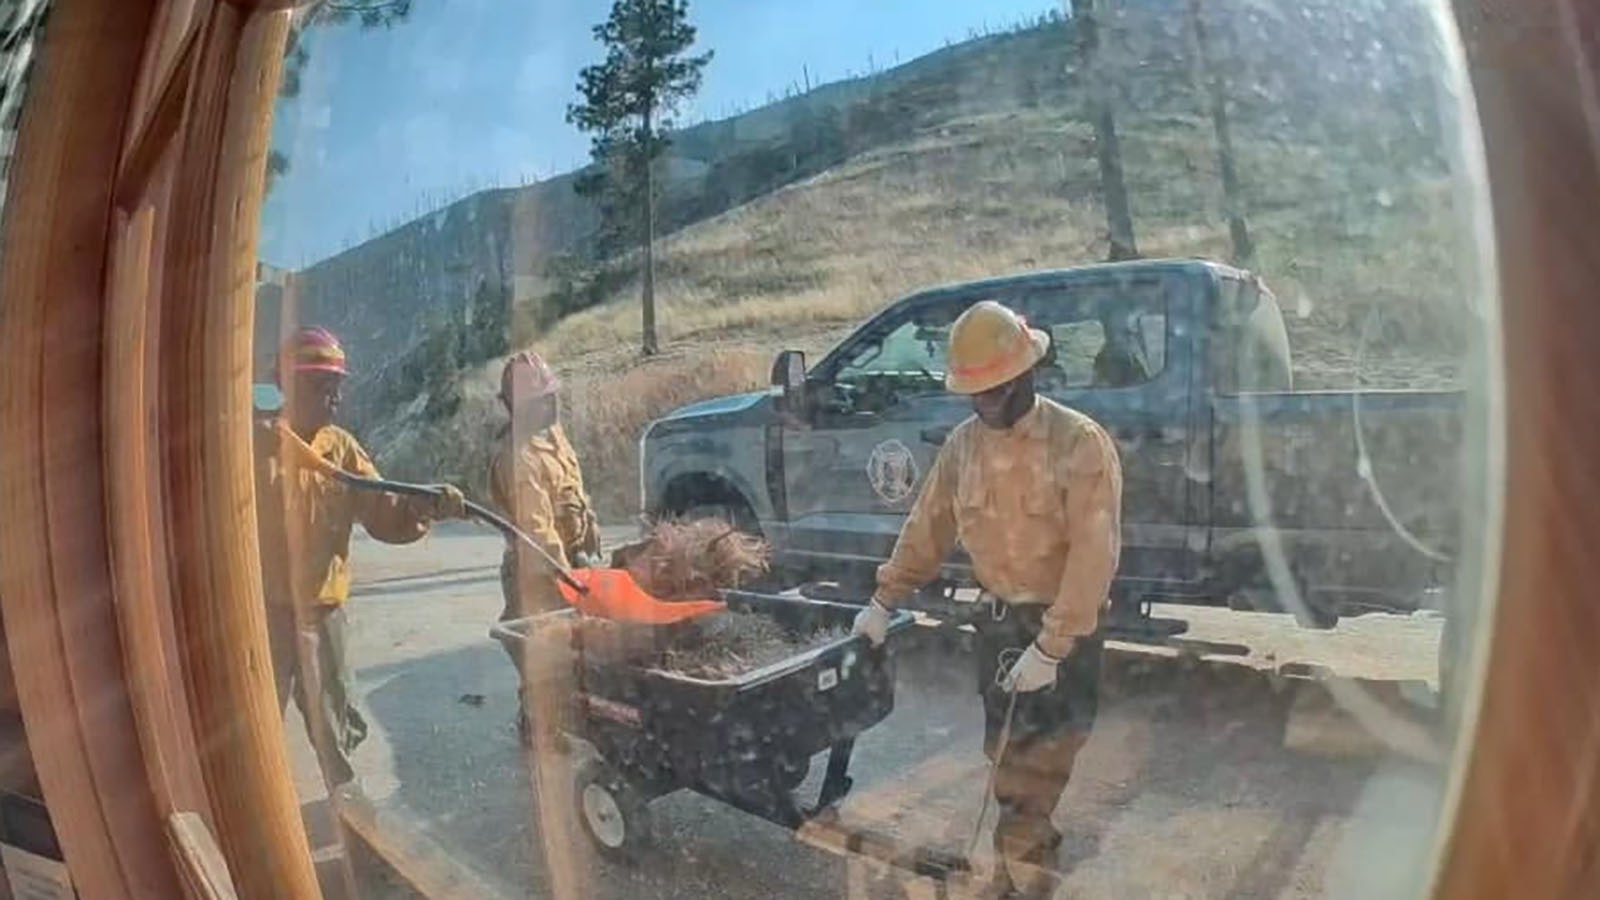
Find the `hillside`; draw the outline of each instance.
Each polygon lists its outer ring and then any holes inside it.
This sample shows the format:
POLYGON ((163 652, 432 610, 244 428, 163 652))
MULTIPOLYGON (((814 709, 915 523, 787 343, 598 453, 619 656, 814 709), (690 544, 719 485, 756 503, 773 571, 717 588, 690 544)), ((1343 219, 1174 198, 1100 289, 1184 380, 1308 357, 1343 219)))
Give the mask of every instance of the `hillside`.
MULTIPOLYGON (((1004 113, 950 122, 904 143, 873 152, 664 239, 657 253, 664 337, 679 340, 780 336, 795 328, 855 322, 910 290, 934 284, 1099 260, 1105 242, 1089 128, 1058 113, 1004 113)), ((1379 306, 1390 334, 1416 346, 1449 341, 1437 325, 1448 318, 1453 292, 1439 276, 1446 261, 1449 201, 1440 179, 1387 179, 1384 170, 1311 148, 1248 142, 1238 148, 1243 165, 1256 174, 1248 198, 1258 242, 1258 268, 1284 299, 1307 386, 1345 383, 1338 356, 1361 316, 1379 306)), ((1129 131, 1123 144, 1144 255, 1225 258, 1228 250, 1207 127, 1198 120, 1172 120, 1162 132, 1129 131)), ((638 340, 637 283, 620 284, 608 303, 567 317, 534 342, 544 353, 567 360, 638 340)))
MULTIPOLYGON (((662 235, 693 225, 866 154, 892 148, 949 122, 1006 112, 1052 112, 1081 118, 1083 85, 1075 64, 1075 30, 1070 21, 1047 17, 1035 25, 956 43, 882 72, 824 86, 724 120, 701 123, 673 134, 659 216, 662 235)), ((561 296, 561 277, 582 254, 597 221, 593 207, 572 192, 574 173, 525 186, 491 189, 462 199, 294 273, 300 314, 346 334, 356 356, 378 362, 353 381, 349 409, 361 425, 389 414, 397 398, 373 387, 400 380, 402 358, 442 327, 472 318, 469 308, 480 295, 506 298, 519 309, 518 344, 534 338, 574 304, 561 296)), ((1413 0, 1305 0, 1290 7, 1253 0, 1206 0, 1204 7, 1221 69, 1230 80, 1232 113, 1238 135, 1291 147, 1307 145, 1345 149, 1385 163, 1394 177, 1442 166, 1440 88, 1431 77, 1438 59, 1422 7, 1413 0)), ((1184 3, 1177 0, 1122 0, 1105 28, 1103 58, 1124 129, 1160 132, 1169 120, 1191 118, 1200 108, 1184 3)), ((277 300, 268 290, 258 306, 259 338, 276 334, 277 300)), ((598 296, 584 296, 577 306, 615 294, 615 284, 603 284, 598 296)))
MULTIPOLYGON (((774 350, 792 346, 819 352, 862 318, 907 292, 936 283, 1095 261, 1103 254, 1103 215, 1093 197, 1098 178, 1086 152, 1087 127, 1065 116, 1009 113, 963 120, 870 154, 675 234, 661 242, 658 284, 666 355, 648 363, 638 361, 637 287, 625 282, 610 302, 566 318, 534 342, 568 374, 567 415, 595 491, 610 516, 627 515, 634 506, 636 437, 643 422, 683 402, 761 385, 774 350)), ((1456 353, 1454 325, 1461 313, 1450 275, 1453 229, 1448 191, 1438 180, 1425 178, 1369 187, 1356 199, 1319 178, 1350 185, 1357 176, 1323 153, 1248 143, 1240 149, 1255 170, 1272 173, 1253 194, 1259 265, 1286 306, 1301 387, 1436 386, 1449 383, 1456 353), (1370 319, 1379 327, 1357 366, 1357 338, 1370 319)), ((1151 256, 1226 257, 1227 235, 1214 194, 1214 162, 1200 122, 1178 123, 1158 134, 1129 132, 1126 143, 1142 249, 1151 256)), ((462 399, 456 414, 431 422, 415 401, 410 414, 388 418, 372 433, 386 466, 409 472, 451 473, 471 482, 497 418, 493 397, 494 366, 475 367, 454 384, 462 399)))
MULTIPOLYGON (((872 78, 826 89, 679 136, 679 153, 744 146, 676 184, 680 220, 659 245, 658 292, 667 358, 637 362, 637 286, 625 259, 591 307, 551 322, 549 270, 518 275, 511 300, 513 339, 548 353, 569 376, 568 416, 597 497, 613 518, 635 508, 634 447, 642 422, 683 401, 760 384, 774 350, 787 345, 820 350, 863 316, 908 291, 941 282, 1099 260, 1105 243, 1092 135, 1082 116, 1068 23, 1053 23, 957 45, 872 78), (748 144, 710 137, 717 126, 782 150, 790 164, 729 188, 735 160, 752 161, 748 144), (819 134, 833 134, 831 121, 842 129, 828 152, 799 152, 819 134), (683 212, 697 195, 704 215, 683 212)), ((1302 22, 1268 6, 1239 0, 1206 5, 1223 27, 1241 177, 1261 271, 1285 304, 1302 387, 1433 386, 1450 382, 1465 313, 1454 255, 1463 244, 1463 214, 1453 206, 1439 135, 1447 122, 1428 72, 1434 56, 1419 14, 1410 8, 1319 7, 1302 22)), ((1124 157, 1141 251, 1147 256, 1227 256, 1210 120, 1201 117, 1181 19, 1167 3, 1128 3, 1123 9, 1113 72, 1120 99, 1124 157)), ((471 366, 457 377, 385 378, 360 411, 361 425, 387 468, 406 474, 477 482, 495 422, 491 363, 471 366)), ((525 210, 513 213, 502 252, 521 260, 525 210)), ((399 372, 426 370, 398 354, 399 372)))

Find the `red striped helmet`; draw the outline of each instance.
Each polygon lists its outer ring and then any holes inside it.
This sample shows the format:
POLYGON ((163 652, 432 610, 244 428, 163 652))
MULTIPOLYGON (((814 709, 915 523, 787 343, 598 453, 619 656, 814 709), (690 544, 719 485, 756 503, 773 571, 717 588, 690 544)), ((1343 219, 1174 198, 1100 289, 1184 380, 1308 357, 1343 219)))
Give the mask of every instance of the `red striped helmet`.
POLYGON ((310 371, 327 371, 343 375, 348 374, 345 351, 337 337, 327 329, 319 326, 304 326, 297 329, 284 343, 282 350, 283 369, 291 372, 310 371))

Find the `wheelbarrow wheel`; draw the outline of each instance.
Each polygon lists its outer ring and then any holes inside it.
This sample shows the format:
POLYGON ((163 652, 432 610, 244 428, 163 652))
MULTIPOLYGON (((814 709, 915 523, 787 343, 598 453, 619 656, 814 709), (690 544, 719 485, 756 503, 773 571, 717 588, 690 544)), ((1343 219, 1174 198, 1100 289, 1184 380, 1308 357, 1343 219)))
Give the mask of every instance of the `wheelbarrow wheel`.
POLYGON ((640 791, 610 765, 601 760, 591 759, 581 764, 576 775, 575 796, 578 817, 586 834, 603 856, 620 861, 634 862, 649 844, 651 837, 651 821, 647 803, 640 791))

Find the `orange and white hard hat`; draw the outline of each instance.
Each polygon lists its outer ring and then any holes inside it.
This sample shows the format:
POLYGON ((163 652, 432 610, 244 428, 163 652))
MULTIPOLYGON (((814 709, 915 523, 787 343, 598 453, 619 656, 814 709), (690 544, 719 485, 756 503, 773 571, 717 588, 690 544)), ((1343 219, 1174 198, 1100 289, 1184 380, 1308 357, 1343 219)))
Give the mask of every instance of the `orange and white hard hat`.
POLYGON ((561 381, 549 364, 537 352, 525 350, 512 355, 507 360, 502 370, 500 398, 508 403, 557 394, 561 386, 561 381))
POLYGON ((1022 316, 995 301, 981 301, 962 314, 953 325, 949 339, 948 370, 945 381, 946 388, 953 393, 967 395, 981 393, 1016 379, 1037 365, 1047 354, 1050 339, 1045 332, 1028 327, 1022 316))
POLYGON ((303 326, 295 330, 285 341, 281 349, 279 372, 325 371, 344 375, 348 374, 345 351, 337 337, 327 329, 319 326, 303 326))

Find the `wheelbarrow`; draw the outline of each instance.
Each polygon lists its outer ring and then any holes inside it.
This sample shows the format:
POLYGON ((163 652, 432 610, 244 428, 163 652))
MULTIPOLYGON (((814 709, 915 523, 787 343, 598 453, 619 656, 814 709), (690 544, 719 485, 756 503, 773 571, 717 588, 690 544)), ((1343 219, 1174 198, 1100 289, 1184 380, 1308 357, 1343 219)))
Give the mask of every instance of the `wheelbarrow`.
MULTIPOLYGON (((874 648, 865 638, 848 634, 768 665, 726 679, 699 678, 662 668, 661 636, 671 629, 614 623, 603 629, 582 629, 579 611, 567 609, 497 624, 490 635, 515 647, 558 625, 561 640, 541 644, 534 652, 547 653, 551 645, 570 647, 570 694, 561 705, 560 734, 586 742, 595 752, 577 768, 573 799, 582 829, 604 857, 629 859, 649 841, 649 803, 673 792, 688 789, 793 831, 833 805, 851 791, 849 768, 856 737, 883 720, 894 709, 894 657, 888 644, 874 648), (814 802, 803 805, 794 793, 808 775, 813 758, 827 750, 826 772, 814 802)), ((848 629, 860 606, 796 597, 730 592, 723 595, 730 609, 773 617, 787 632, 802 638, 825 628, 848 629)), ((893 635, 914 624, 911 613, 897 612, 888 630, 893 635)))

